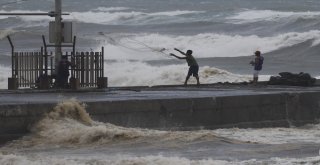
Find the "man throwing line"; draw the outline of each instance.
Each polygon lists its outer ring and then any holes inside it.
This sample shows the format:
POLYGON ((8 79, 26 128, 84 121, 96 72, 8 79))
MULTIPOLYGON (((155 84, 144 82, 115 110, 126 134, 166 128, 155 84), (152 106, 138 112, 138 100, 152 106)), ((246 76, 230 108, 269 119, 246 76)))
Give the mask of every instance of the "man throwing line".
POLYGON ((176 48, 173 49, 179 52, 186 57, 180 57, 172 53, 170 53, 170 56, 173 56, 179 59, 186 59, 187 63, 188 63, 189 69, 188 73, 186 77, 184 85, 187 85, 187 81, 188 81, 191 75, 193 75, 193 77, 195 77, 197 81, 197 85, 200 85, 198 73, 199 69, 199 66, 197 62, 193 56, 192 55, 192 50, 187 50, 187 52, 185 53, 180 50, 176 48))

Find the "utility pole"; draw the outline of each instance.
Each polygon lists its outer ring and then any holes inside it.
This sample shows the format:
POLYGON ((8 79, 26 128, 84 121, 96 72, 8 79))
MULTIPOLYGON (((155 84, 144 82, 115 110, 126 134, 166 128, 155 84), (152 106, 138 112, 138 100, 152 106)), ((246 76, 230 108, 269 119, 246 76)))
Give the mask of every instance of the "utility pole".
POLYGON ((61 59, 62 51, 61 47, 62 43, 62 15, 70 15, 66 13, 62 13, 62 5, 61 0, 55 0, 55 10, 53 13, 53 11, 46 13, 0 13, 0 16, 12 15, 17 16, 41 16, 46 15, 51 17, 55 17, 55 34, 54 32, 55 40, 55 46, 54 44, 55 50, 55 62, 56 74, 59 67, 59 63, 61 59))
POLYGON ((55 69, 56 67, 55 71, 58 75, 59 63, 61 59, 62 51, 61 47, 62 39, 62 26, 61 22, 62 18, 61 16, 62 12, 61 11, 62 9, 61 0, 55 0, 55 47, 55 69))

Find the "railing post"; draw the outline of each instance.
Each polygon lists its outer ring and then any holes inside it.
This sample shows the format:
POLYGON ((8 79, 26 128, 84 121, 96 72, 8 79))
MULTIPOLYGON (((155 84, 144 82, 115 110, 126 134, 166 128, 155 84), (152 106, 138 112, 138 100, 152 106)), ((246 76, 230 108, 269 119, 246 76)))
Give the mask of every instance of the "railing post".
POLYGON ((11 48, 11 64, 12 62, 11 66, 12 76, 11 78, 8 78, 8 89, 10 90, 14 90, 19 88, 19 81, 18 83, 19 79, 17 77, 18 75, 18 71, 16 69, 17 66, 15 60, 17 60, 17 56, 15 56, 14 50, 14 46, 10 37, 11 36, 7 36, 7 38, 10 44, 11 48))
POLYGON ((101 52, 99 58, 99 75, 97 83, 97 87, 100 88, 107 88, 108 84, 108 78, 106 77, 104 77, 104 47, 102 47, 101 52))
MULTIPOLYGON (((76 36, 74 36, 73 43, 73 50, 71 56, 71 63, 74 65, 76 65, 75 60, 75 48, 76 40, 76 36)), ((75 78, 75 67, 71 69, 71 77, 75 78)))
MULTIPOLYGON (((45 40, 45 36, 43 34, 42 37, 44 46, 44 50, 45 62, 45 75, 48 75, 48 60, 47 45, 45 40)), ((43 57, 43 52, 41 54, 43 57)))
POLYGON ((104 47, 102 47, 102 51, 101 54, 102 52, 101 63, 101 69, 100 67, 101 71, 102 69, 100 77, 104 77, 104 47))

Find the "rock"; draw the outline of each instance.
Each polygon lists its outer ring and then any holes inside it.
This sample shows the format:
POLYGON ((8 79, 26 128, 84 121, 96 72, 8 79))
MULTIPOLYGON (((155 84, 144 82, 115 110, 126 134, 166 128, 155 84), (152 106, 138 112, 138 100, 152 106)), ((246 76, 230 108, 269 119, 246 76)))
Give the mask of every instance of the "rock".
POLYGON ((271 76, 269 81, 268 84, 271 85, 282 85, 299 86, 313 86, 316 81, 317 80, 309 75, 311 74, 301 72, 297 74, 292 73, 288 72, 282 72, 278 74, 281 76, 271 76))

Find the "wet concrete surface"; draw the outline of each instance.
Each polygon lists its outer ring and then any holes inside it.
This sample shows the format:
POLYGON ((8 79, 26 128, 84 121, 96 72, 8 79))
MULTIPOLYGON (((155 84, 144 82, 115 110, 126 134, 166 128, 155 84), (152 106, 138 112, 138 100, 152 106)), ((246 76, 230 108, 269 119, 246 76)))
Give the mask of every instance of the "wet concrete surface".
POLYGON ((275 94, 280 93, 289 93, 312 92, 316 92, 320 91, 320 86, 312 87, 279 86, 270 86, 261 84, 259 85, 243 85, 239 84, 233 85, 206 84, 198 86, 194 85, 185 86, 181 85, 146 87, 112 87, 105 89, 84 89, 75 91, 66 89, 67 90, 37 90, 25 89, 13 91, 3 90, 0 91, 0 105, 23 104, 50 103, 56 103, 63 100, 74 98, 80 101, 89 102, 110 101, 133 100, 167 99, 174 98, 194 98, 213 97, 230 96, 253 95, 275 94))

